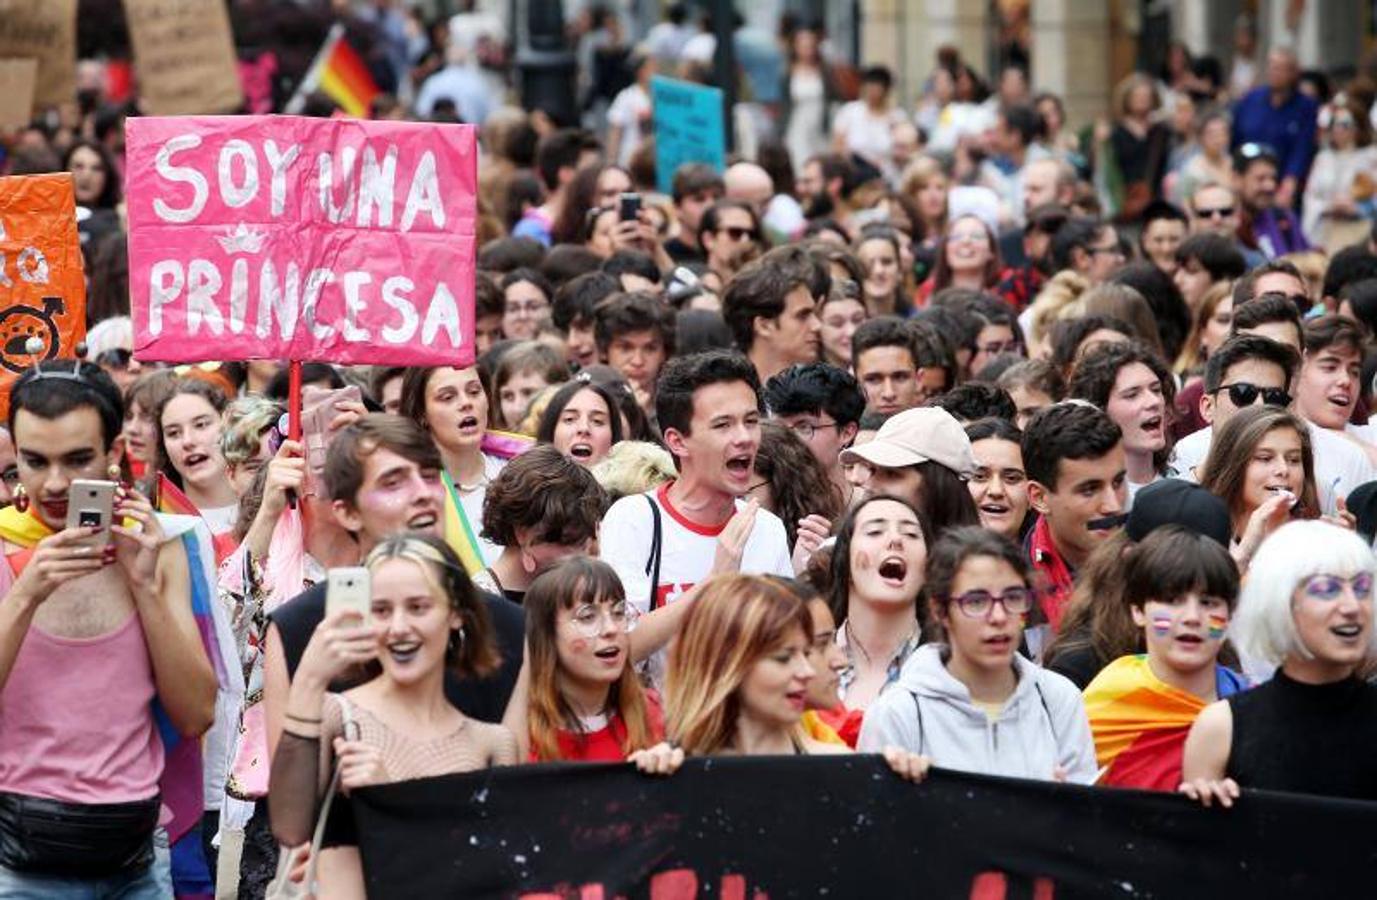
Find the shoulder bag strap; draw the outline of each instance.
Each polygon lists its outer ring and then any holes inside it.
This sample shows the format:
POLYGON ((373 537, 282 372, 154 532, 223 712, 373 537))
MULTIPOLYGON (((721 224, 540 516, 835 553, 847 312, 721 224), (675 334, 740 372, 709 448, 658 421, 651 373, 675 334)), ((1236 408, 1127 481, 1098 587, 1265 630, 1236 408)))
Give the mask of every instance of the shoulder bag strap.
MULTIPOLYGON (((331 780, 323 800, 311 842, 309 863, 305 882, 312 897, 318 895, 317 868, 323 837, 333 800, 338 790, 340 778, 340 762, 335 759, 331 780)), ((346 740, 357 740, 359 735, 358 725, 353 717, 351 703, 341 694, 334 694, 340 707, 343 721, 343 735, 346 740)))
POLYGON ((660 574, 662 551, 662 526, 660 510, 652 495, 646 493, 645 497, 650 506, 652 515, 652 542, 650 556, 646 563, 645 572, 650 578, 650 593, 648 605, 648 610, 653 612, 659 605, 659 595, 658 586, 660 574))

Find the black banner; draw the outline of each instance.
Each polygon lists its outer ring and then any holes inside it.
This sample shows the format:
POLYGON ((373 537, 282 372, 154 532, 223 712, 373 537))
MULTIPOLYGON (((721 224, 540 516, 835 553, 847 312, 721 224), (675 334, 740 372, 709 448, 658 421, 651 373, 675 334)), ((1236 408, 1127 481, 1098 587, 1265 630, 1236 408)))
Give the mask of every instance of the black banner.
POLYGON ((358 791, 353 798, 370 898, 487 897, 686 900, 696 897, 748 900, 793 897, 907 897, 1054 900, 1069 898, 1335 898, 1377 895, 1377 804, 1247 790, 1232 809, 1204 809, 1178 795, 983 777, 937 770, 920 786, 901 781, 875 756, 695 759, 671 778, 644 777, 628 766, 530 766, 399 783, 358 791))

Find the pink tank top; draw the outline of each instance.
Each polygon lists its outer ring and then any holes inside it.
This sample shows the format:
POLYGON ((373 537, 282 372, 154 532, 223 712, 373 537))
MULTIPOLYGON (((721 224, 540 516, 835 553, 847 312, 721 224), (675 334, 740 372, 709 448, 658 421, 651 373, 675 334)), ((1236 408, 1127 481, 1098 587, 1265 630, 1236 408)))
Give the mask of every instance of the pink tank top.
POLYGON ((164 749, 150 707, 156 693, 153 671, 137 611, 124 624, 100 637, 80 639, 57 637, 30 626, 0 697, 0 790, 76 803, 116 803, 148 799, 157 793, 164 762, 164 749))

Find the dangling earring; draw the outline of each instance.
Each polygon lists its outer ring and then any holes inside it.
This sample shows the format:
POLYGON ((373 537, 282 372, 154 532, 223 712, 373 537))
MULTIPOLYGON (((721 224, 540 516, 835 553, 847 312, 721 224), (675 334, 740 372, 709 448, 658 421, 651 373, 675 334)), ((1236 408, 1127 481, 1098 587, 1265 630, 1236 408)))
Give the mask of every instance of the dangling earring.
POLYGON ((21 513, 25 513, 29 509, 30 501, 23 485, 19 483, 14 490, 13 495, 13 505, 16 510, 21 513))
POLYGON ((109 480, 118 482, 120 480, 121 472, 119 464, 112 462, 107 468, 107 473, 109 480))

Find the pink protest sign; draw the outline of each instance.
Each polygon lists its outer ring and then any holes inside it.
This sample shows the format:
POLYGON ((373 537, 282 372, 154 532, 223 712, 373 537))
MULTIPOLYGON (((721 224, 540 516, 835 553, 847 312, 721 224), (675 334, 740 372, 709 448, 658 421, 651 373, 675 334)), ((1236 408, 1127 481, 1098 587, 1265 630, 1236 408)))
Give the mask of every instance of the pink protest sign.
POLYGON ((167 362, 267 359, 394 365, 470 365, 474 358, 474 310, 477 149, 473 126, 268 116, 224 117, 131 117, 126 134, 130 277, 136 357, 167 362))

